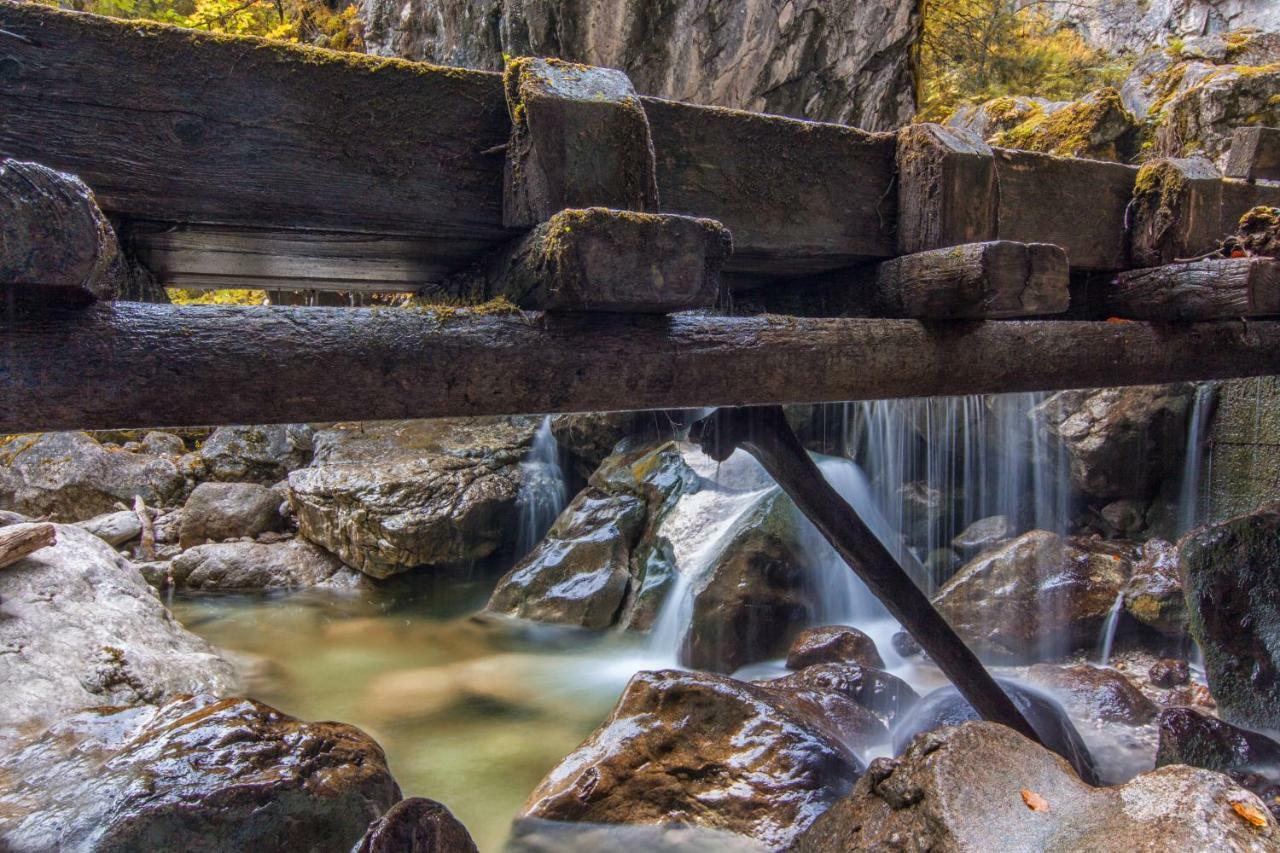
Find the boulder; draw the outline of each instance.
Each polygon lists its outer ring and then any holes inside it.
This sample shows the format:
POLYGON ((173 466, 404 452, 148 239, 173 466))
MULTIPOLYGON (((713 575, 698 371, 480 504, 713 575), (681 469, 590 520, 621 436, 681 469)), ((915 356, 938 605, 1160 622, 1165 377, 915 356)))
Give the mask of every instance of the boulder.
POLYGON ((661 413, 610 412, 557 415, 552 418, 551 429, 557 443, 574 461, 580 473, 587 479, 605 459, 613 454, 619 442, 640 431, 646 416, 659 419, 661 413))
POLYGON ((1185 660, 1164 658, 1156 661, 1148 670, 1148 679, 1154 686, 1167 689, 1188 684, 1190 677, 1189 663, 1185 660))
POLYGON ((880 669, 853 663, 818 663, 783 677, 755 683, 776 691, 791 692, 809 692, 844 697, 869 710, 889 726, 913 707, 920 697, 904 680, 880 669))
POLYGON ((134 566, 103 541, 76 526, 57 525, 57 542, 0 572, 0 682, 7 699, 0 703, 0 725, 9 726, 32 719, 44 720, 87 707, 163 701, 179 694, 202 692, 223 695, 236 689, 239 681, 232 666, 216 654, 206 642, 184 629, 161 603, 134 566))
POLYGON ((149 431, 143 437, 140 443, 143 450, 150 455, 180 457, 187 452, 186 444, 180 436, 165 432, 155 431, 149 431))
POLYGON ((415 797, 398 802, 383 816, 369 826, 365 834, 350 853, 478 853, 477 847, 467 830, 443 804, 428 799, 415 797))
POLYGON ((1155 766, 1186 765, 1225 773, 1241 786, 1253 791, 1268 805, 1274 815, 1280 818, 1280 743, 1262 734, 1237 727, 1192 708, 1178 707, 1161 711, 1158 721, 1159 738, 1155 766))
POLYGON ((998 545, 1007 540, 1014 534, 1012 526, 1007 516, 999 515, 977 520, 970 524, 952 540, 951 544, 954 549, 965 557, 971 557, 998 545))
POLYGON ((1188 415, 1195 389, 1188 383, 1104 389, 1090 392, 1069 391, 1056 394, 1035 408, 1031 415, 1050 442, 1063 448, 1068 458, 1072 485, 1090 498, 1109 500, 1124 497, 1146 497, 1153 493, 1167 476, 1181 470, 1188 415))
POLYGON ((178 588, 208 591, 319 587, 335 589, 357 589, 366 582, 363 575, 347 567, 333 555, 304 540, 293 539, 270 543, 236 541, 195 546, 174 557, 162 582, 178 588))
POLYGON ((522 462, 536 427, 536 421, 521 419, 447 419, 371 424, 322 431, 316 435, 314 464, 289 474, 290 501, 302 536, 339 556, 344 563, 374 577, 383 578, 421 566, 443 565, 484 558, 514 542, 522 462))
POLYGON ((1158 769, 1117 787, 1094 788, 1082 782, 1062 759, 1007 728, 988 722, 970 722, 917 737, 899 759, 877 759, 851 792, 814 823, 793 848, 798 853, 843 853, 855 850, 998 850, 1013 853, 1063 853, 1082 850, 1116 853, 1136 851, 1197 850, 1266 851, 1280 846, 1280 830, 1259 799, 1221 774, 1182 766, 1158 769))
MULTIPOLYGON (((998 683, 1026 718, 1047 748, 1067 761, 1081 779, 1090 784, 1098 784, 1098 773, 1093 757, 1063 707, 1049 695, 1035 688, 1005 679, 999 679, 998 683)), ((953 686, 947 685, 928 693, 917 702, 895 727, 893 733, 894 754, 901 755, 920 734, 981 719, 978 714, 953 686)))
POLYGON ((771 848, 744 836, 692 826, 668 825, 644 826, 563 823, 526 818, 513 822, 511 837, 504 849, 505 853, 636 853, 640 851, 647 853, 765 853, 771 848))
POLYGON ((1142 545, 1138 560, 1134 562, 1132 575, 1124 590, 1124 605, 1127 613, 1135 619, 1167 636, 1177 638, 1185 636, 1188 630, 1186 603, 1178 568, 1178 548, 1165 540, 1152 539, 1142 545))
POLYGON ((837 799, 850 790, 862 767, 824 720, 814 720, 773 691, 716 675, 670 670, 638 673, 626 687, 611 715, 580 747, 549 773, 528 798, 520 817, 602 824, 683 824, 744 834, 773 848, 786 847, 837 799))
POLYGON ((789 669, 799 670, 819 663, 851 663, 876 669, 883 669, 885 665, 872 639, 858 629, 847 626, 823 626, 805 629, 797 635, 787 654, 786 665, 789 669))
POLYGON ((313 429, 305 424, 242 426, 219 427, 200 445, 199 454, 206 476, 210 479, 223 482, 252 482, 267 486, 286 477, 290 472, 307 464, 312 456, 313 429))
POLYGON ((1005 96, 978 103, 961 103, 944 122, 946 126, 970 130, 984 140, 991 140, 1035 117, 1049 115, 1066 106, 1070 102, 1052 102, 1044 98, 1021 96, 1005 96))
POLYGON ((0 787, 0 847, 17 852, 54 850, 134 851, 139 850, 188 850, 211 851, 277 850, 348 851, 371 823, 401 798, 378 744, 357 729, 339 723, 305 723, 252 700, 178 697, 164 704, 87 710, 60 721, 30 742, 0 757, 0 773, 9 783, 0 787))
POLYGON ((1014 663, 1051 659, 1094 643, 1129 576, 1130 567, 1124 550, 1100 540, 1062 537, 1046 531, 1031 531, 996 549, 980 555, 961 568, 940 590, 933 602, 944 617, 976 652, 993 660, 1014 663))
POLYGON ((179 544, 184 549, 210 541, 214 542, 243 537, 252 537, 269 530, 278 530, 284 522, 279 513, 280 496, 266 487, 253 483, 204 482, 194 489, 183 507, 179 535, 179 544))
POLYGON ((880 0, 799 0, 782 8, 761 0, 735 0, 716 4, 675 0, 657 10, 645 0, 606 3, 590 0, 570 6, 540 0, 363 0, 364 39, 370 53, 500 71, 503 56, 547 56, 624 70, 641 93, 690 102, 849 124, 868 130, 890 130, 910 121, 915 109, 911 52, 920 32, 920 15, 914 5, 880 0))
POLYGON ((1280 122, 1280 102, 1274 97, 1280 89, 1280 61, 1273 60, 1269 65, 1232 64, 1183 70, 1171 93, 1162 103, 1153 145, 1155 155, 1163 157, 1205 156, 1221 169, 1225 167, 1233 132, 1236 127, 1250 125, 1277 126, 1280 122), (1192 74, 1194 82, 1188 81, 1188 73, 1192 74))
POLYGON ((85 431, 14 436, 0 443, 0 508, 63 522, 87 520, 132 505, 135 497, 140 495, 150 507, 178 502, 186 483, 172 460, 106 448, 85 431))
POLYGON ((1126 162, 1137 150, 1140 126, 1138 118, 1126 108, 1118 91, 1108 87, 1090 93, 1082 98, 1051 111, 1031 109, 1023 120, 1014 126, 996 133, 991 139, 992 144, 1002 147, 1043 152, 1057 155, 1126 162))
POLYGON ((1077 718, 1137 725, 1148 723, 1154 718, 1158 710, 1157 706, 1119 671, 1087 664, 1060 666, 1048 664, 1036 664, 1029 669, 1027 679, 1055 694, 1077 718))
POLYGON ((1199 529, 1180 542, 1179 562, 1187 603, 1191 634, 1203 652, 1208 685, 1224 720, 1252 728, 1280 729, 1280 600, 1274 593, 1280 586, 1280 503, 1273 503, 1247 514, 1199 529))
POLYGON ((79 523, 77 525, 113 546, 119 546, 141 536, 142 526, 138 514, 132 510, 123 510, 115 512, 107 513, 79 523))

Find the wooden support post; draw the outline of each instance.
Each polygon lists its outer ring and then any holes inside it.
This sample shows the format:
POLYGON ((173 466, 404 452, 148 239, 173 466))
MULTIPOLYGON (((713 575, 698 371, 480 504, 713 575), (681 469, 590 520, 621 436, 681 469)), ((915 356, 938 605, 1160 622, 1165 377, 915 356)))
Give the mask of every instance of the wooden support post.
POLYGON ((1157 159, 1144 165, 1139 171, 1130 210, 1130 263, 1138 267, 1157 267, 1200 255, 1214 248, 1224 236, 1222 182, 1215 168, 1206 159, 1157 159))
POLYGON ((127 269, 112 229, 89 188, 77 178, 34 163, 7 159, 0 161, 0 284, 46 289, 88 300, 112 298, 127 269))
POLYGON ((1225 171, 1225 176, 1239 179, 1280 181, 1280 129, 1265 127, 1239 127, 1234 131, 1225 171))
POLYGON ((780 406, 738 409, 722 408, 696 424, 692 434, 707 454, 721 462, 740 447, 753 455, 852 569, 919 644, 983 718, 1006 725, 1043 746, 1040 737, 1020 711, 860 517, 822 475, 787 422, 780 406))
POLYGON ((1137 270, 1121 273, 1105 291, 1102 309, 1109 315, 1142 320, 1192 321, 1275 315, 1280 314, 1280 261, 1268 258, 1247 257, 1208 259, 1137 270))
POLYGON ((973 132, 934 124, 916 124, 899 131, 897 146, 899 223, 898 228, 898 250, 900 254, 909 254, 949 246, 997 239, 997 215, 999 202, 992 149, 973 132))
POLYGON ((494 260, 486 273, 486 298, 503 296, 522 308, 555 312, 572 311, 663 313, 714 307, 721 303, 721 266, 731 250, 731 236, 721 224, 712 220, 591 208, 559 212, 494 260))
POLYGON ((0 528, 0 569, 10 566, 31 554, 43 548, 53 546, 56 541, 56 529, 52 523, 20 523, 0 528))
POLYGON ((1057 246, 996 241, 968 244, 902 256, 879 264, 872 283, 869 308, 872 315, 926 319, 1001 318, 1062 313, 1069 307, 1068 268, 1065 252, 1057 246))
POLYGON ((504 224, 510 227, 528 227, 547 220, 559 210, 597 206, 645 212, 658 210, 655 157, 646 113, 628 77, 619 71, 568 63, 561 60, 523 57, 509 61, 503 80, 512 126, 505 171, 504 224))

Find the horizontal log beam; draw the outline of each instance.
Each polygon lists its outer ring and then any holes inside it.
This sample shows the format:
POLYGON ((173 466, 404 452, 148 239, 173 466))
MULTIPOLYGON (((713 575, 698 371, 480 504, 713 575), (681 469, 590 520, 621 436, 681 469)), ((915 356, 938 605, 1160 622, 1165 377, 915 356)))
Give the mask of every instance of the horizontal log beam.
POLYGON ((1280 315, 1280 260, 1246 257, 1210 259, 1131 271, 1120 274, 1104 292, 1103 310, 1110 315, 1135 319, 1192 321, 1280 315))
POLYGON ((79 309, 19 302, 8 309, 0 352, 0 432, 564 412, 827 401, 1074 388, 1280 374, 1280 323, 1264 321, 1157 326, 1141 323, 1038 321, 926 324, 917 321, 751 317, 431 313, 394 309, 256 308, 106 303, 79 309))

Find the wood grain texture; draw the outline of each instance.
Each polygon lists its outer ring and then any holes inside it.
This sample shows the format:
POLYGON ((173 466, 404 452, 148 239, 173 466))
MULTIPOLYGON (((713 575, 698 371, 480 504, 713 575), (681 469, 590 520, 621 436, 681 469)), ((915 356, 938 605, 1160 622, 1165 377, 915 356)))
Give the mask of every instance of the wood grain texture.
POLYGON ((926 319, 1001 318, 1055 314, 1068 310, 1068 267, 1063 249, 1048 245, 996 241, 968 244, 898 257, 879 264, 870 293, 872 315, 926 319))
POLYGON ((53 546, 56 540, 56 529, 52 523, 21 523, 0 528, 0 570, 16 563, 27 556, 43 548, 53 546))
POLYGON ((440 315, 395 309, 185 307, 111 302, 76 310, 17 302, 6 318, 0 350, 0 433, 52 430, 596 411, 826 401, 1112 386, 1280 373, 1280 323, 1261 321, 1164 326, 1135 323, 1028 321, 924 323, 907 320, 625 315, 440 315))
POLYGON ((907 254, 962 244, 996 239, 1000 198, 998 194, 992 149, 971 131, 932 124, 911 125, 899 132, 897 144, 899 226, 897 244, 898 251, 907 254))
POLYGON ((1234 130, 1224 174, 1228 177, 1249 180, 1263 179, 1280 182, 1280 129, 1265 127, 1239 127, 1234 130))
POLYGON ((1280 313, 1280 261, 1267 258, 1230 258, 1204 260, 1131 271, 1120 274, 1105 292, 1104 310, 1111 315, 1135 319, 1192 321, 1275 315, 1280 313))

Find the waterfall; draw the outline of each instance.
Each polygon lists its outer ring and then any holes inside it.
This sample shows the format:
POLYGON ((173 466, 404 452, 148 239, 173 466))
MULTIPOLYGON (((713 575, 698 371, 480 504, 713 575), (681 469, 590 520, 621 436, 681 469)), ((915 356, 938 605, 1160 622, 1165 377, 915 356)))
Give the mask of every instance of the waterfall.
POLYGON ((1177 535, 1183 535, 1202 521, 1203 514, 1201 510, 1200 489, 1203 477, 1204 450, 1216 392, 1216 384, 1211 382, 1198 383, 1189 420, 1177 511, 1177 535))
POLYGON ((1106 667, 1110 659, 1117 627, 1124 603, 1124 595, 1122 591, 1117 596, 1109 612, 1100 636, 1100 651, 1098 659, 1098 665, 1106 667))
POLYGON ((567 502, 565 479, 559 461, 559 448, 551 428, 551 417, 543 418, 526 456, 521 465, 521 485, 517 501, 519 508, 519 524, 516 543, 518 555, 522 556, 530 552, 547 532, 567 502))

